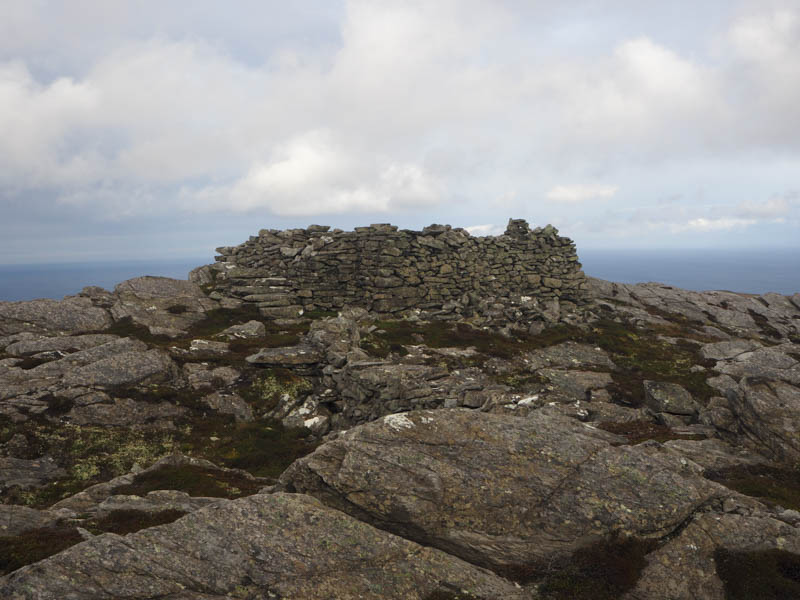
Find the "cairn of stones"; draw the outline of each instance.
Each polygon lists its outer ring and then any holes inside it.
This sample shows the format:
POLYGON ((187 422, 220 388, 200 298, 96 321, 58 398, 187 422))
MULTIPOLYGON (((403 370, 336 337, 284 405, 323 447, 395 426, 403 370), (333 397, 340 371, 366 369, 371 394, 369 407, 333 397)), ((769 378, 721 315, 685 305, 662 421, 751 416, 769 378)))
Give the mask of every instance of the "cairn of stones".
POLYGON ((457 317, 463 307, 490 300, 501 305, 536 302, 572 307, 584 303, 586 280, 578 260, 574 243, 551 226, 531 229, 525 220, 511 218, 503 235, 476 237, 464 229, 432 224, 421 231, 401 230, 391 224, 376 224, 347 231, 316 225, 303 229, 276 230, 265 229, 238 246, 217 248, 217 292, 256 304, 264 317, 279 319, 297 318, 309 310, 335 311, 347 305, 361 307, 376 313, 397 313, 417 308, 440 318, 457 317))

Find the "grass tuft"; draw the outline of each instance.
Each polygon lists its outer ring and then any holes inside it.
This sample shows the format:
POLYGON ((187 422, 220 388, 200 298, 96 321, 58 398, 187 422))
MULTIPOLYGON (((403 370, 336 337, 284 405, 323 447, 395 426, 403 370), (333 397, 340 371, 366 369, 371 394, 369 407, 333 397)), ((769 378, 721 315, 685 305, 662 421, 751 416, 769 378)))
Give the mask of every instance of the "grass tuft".
POLYGON ((61 551, 83 541, 82 537, 75 527, 58 526, 28 530, 16 536, 0 537, 0 575, 5 575, 26 565, 40 561, 61 551))
POLYGON ((616 600, 635 586, 646 564, 646 554, 655 549, 657 542, 650 540, 641 540, 634 538, 627 538, 600 542, 591 546, 577 551, 563 569, 547 575, 539 590, 543 598, 550 600, 616 600))
POLYGON ((800 470, 795 469, 753 465, 743 465, 707 473, 706 477, 740 493, 757 498, 768 505, 775 505, 790 509, 800 510, 800 470))
POLYGON ((156 490, 175 490, 184 492, 192 496, 231 498, 236 498, 256 493, 262 484, 238 474, 191 465, 167 466, 137 475, 132 483, 115 490, 115 494, 145 496, 150 492, 156 490))
POLYGON ((718 575, 723 582, 726 600, 783 600, 791 598, 800 598, 800 555, 777 549, 761 551, 734 551, 718 548, 714 555, 718 575))

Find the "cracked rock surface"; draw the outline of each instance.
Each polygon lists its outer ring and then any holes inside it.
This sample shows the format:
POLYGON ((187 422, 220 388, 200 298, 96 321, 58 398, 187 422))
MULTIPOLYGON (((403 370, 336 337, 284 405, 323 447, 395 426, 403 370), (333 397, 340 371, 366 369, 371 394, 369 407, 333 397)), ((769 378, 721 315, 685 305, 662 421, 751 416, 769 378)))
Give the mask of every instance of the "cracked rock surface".
POLYGON ((463 592, 473 597, 523 599, 523 592, 508 581, 437 550, 424 547, 385 532, 329 508, 307 496, 292 494, 256 495, 232 501, 224 501, 199 510, 171 524, 152 528, 123 537, 109 533, 86 541, 36 565, 21 569, 0 582, 0 595, 9 600, 52 598, 88 599, 93 598, 266 598, 343 599, 374 598, 423 599, 437 592, 463 592))

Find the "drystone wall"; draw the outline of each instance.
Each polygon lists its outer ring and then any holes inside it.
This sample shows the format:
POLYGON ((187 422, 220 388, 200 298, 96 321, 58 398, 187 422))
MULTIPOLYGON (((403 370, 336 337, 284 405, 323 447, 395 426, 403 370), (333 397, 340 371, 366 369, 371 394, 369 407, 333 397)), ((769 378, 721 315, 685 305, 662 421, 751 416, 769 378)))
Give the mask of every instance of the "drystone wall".
POLYGON ((466 230, 445 225, 432 225, 420 231, 402 230, 386 223, 357 228, 353 231, 331 230, 326 226, 312 225, 306 229, 264 230, 238 246, 217 248, 216 267, 218 289, 224 293, 258 305, 263 315, 276 318, 294 318, 309 310, 336 310, 346 305, 362 307, 377 313, 394 313, 410 309, 451 312, 453 307, 473 304, 490 299, 496 303, 553 300, 578 305, 584 302, 586 282, 572 240, 560 236, 553 226, 531 229, 526 221, 511 219, 503 236, 473 237, 466 230))

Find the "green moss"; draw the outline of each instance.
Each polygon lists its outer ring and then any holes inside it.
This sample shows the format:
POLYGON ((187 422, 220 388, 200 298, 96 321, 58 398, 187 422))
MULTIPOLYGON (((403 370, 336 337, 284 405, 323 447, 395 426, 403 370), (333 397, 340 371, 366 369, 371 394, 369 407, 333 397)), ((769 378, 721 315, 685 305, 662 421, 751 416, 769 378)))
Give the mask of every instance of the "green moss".
POLYGON ((707 473, 706 477, 748 496, 755 497, 768 504, 796 510, 800 510, 800 470, 794 469, 754 465, 750 466, 744 465, 707 473))
POLYGON ((148 466, 160 457, 173 451, 176 444, 171 433, 151 430, 133 431, 125 428, 80 426, 31 420, 22 424, 3 427, 3 437, 21 433, 26 437, 27 454, 23 458, 33 459, 42 456, 51 456, 69 474, 64 478, 33 490, 5 489, 0 497, 4 501, 38 507, 48 506, 91 485, 129 472, 133 465, 148 466))
POLYGON ((577 551, 563 568, 547 575, 539 588, 542 598, 549 600, 616 600, 635 586, 646 563, 645 555, 656 548, 656 542, 649 540, 640 540, 633 538, 626 538, 601 542, 577 551))
POLYGON ((311 391, 312 386, 311 382, 287 369, 279 368, 273 368, 262 372, 255 376, 250 385, 242 386, 238 391, 239 395, 259 414, 263 414, 275 408, 284 394, 294 397, 311 391))
POLYGON ((115 321, 111 326, 98 333, 106 333, 140 340, 151 345, 160 346, 166 346, 172 342, 171 337, 160 335, 153 335, 146 326, 135 323, 131 317, 125 317, 115 321))
POLYGON ((57 526, 30 530, 16 536, 0 537, 0 575, 5 575, 26 565, 40 561, 61 551, 83 541, 82 537, 75 527, 57 526))
POLYGON ((132 483, 115 490, 116 494, 144 496, 148 493, 155 490, 175 490, 184 492, 192 496, 235 498, 256 493, 262 485, 238 474, 225 472, 194 465, 185 465, 181 466, 167 466, 137 475, 132 483))
POLYGON ((81 525, 96 536, 102 533, 114 533, 120 535, 124 535, 152 527, 170 523, 185 515, 185 512, 177 510, 168 510, 153 512, 125 509, 112 511, 101 518, 93 519, 81 525))
POLYGON ((647 379, 677 383, 684 387, 702 404, 716 393, 706 382, 707 373, 689 371, 693 365, 713 366, 710 362, 702 359, 698 342, 710 340, 692 329, 689 322, 678 321, 669 325, 643 328, 602 318, 585 328, 568 325, 559 325, 547 328, 538 335, 520 335, 516 337, 507 337, 494 332, 474 328, 464 323, 454 324, 447 322, 424 323, 404 321, 387 321, 375 323, 379 329, 362 341, 362 348, 373 356, 385 357, 392 352, 404 354, 403 345, 423 343, 430 347, 474 347, 481 355, 470 360, 478 365, 488 356, 510 359, 521 354, 568 341, 591 344, 607 351, 617 367, 612 374, 613 383, 609 389, 614 399, 627 405, 638 406, 644 402, 643 381, 647 379), (684 337, 672 343, 659 337, 665 335, 684 337))
POLYGON ((309 453, 316 447, 316 443, 308 440, 308 431, 304 429, 287 429, 279 422, 260 421, 248 423, 236 423, 231 419, 220 417, 211 417, 196 423, 189 429, 182 432, 180 445, 183 452, 190 455, 203 458, 227 467, 243 469, 259 477, 277 478, 294 460, 309 453))
POLYGON ((800 555, 776 549, 761 551, 732 551, 720 548, 716 550, 714 557, 718 576, 723 582, 726 600, 781 600, 800 597, 800 555))
POLYGON ((493 380, 497 383, 509 386, 514 392, 527 392, 533 388, 537 388, 547 383, 546 378, 535 373, 523 373, 516 372, 493 376, 493 380))
POLYGON ((584 341, 598 346, 609 353, 617 368, 612 374, 613 383, 609 390, 618 401, 634 406, 640 406, 644 400, 643 381, 647 379, 677 383, 687 389, 697 401, 704 403, 716 393, 706 382, 706 373, 689 371, 693 365, 710 365, 699 353, 700 345, 680 338, 675 344, 659 338, 664 329, 641 329, 607 320, 602 320, 593 324, 591 329, 584 337, 584 341))

